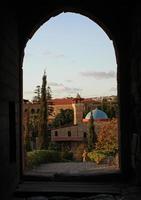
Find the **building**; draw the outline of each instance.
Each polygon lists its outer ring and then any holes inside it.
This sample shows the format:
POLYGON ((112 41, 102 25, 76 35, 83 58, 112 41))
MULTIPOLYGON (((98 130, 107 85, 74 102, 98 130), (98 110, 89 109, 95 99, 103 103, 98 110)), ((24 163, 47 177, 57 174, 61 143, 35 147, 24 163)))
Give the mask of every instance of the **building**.
POLYGON ((64 149, 64 147, 68 150, 70 150, 75 153, 79 145, 84 144, 82 145, 87 146, 88 131, 89 131, 88 123, 92 114, 93 119, 95 124, 95 130, 98 134, 97 123, 101 123, 105 122, 109 120, 107 114, 104 112, 96 108, 88 113, 84 119, 83 116, 83 107, 80 103, 76 103, 73 105, 74 109, 74 124, 71 126, 61 127, 54 129, 51 130, 51 141, 56 143, 63 147, 64 149))
MULTIPOLYGON (((91 114, 93 115, 94 122, 99 121, 104 121, 108 120, 108 117, 106 113, 101 110, 100 110, 96 107, 101 104, 100 103, 92 99, 85 99, 80 97, 78 94, 76 98, 64 99, 54 99, 51 104, 54 108, 53 113, 54 114, 49 117, 48 123, 51 123, 55 116, 59 113, 61 109, 69 109, 73 110, 73 123, 68 125, 67 124, 57 128, 51 128, 51 142, 58 144, 62 150, 65 149, 75 152, 79 145, 84 144, 82 145, 87 145, 88 128, 87 124, 90 118, 91 114), (86 113, 87 110, 87 113, 85 117, 83 113, 86 113)), ((36 102, 34 102, 24 101, 24 111, 23 115, 24 125, 24 130, 25 134, 24 135, 26 134, 28 121, 34 120, 34 124, 37 123, 36 118, 37 117, 40 110, 40 104, 36 102)), ((29 135, 31 139, 32 146, 33 150, 34 148, 38 148, 38 137, 33 129, 35 127, 33 127, 31 131, 29 129, 29 135), (35 139, 33 136, 33 132, 36 137, 35 139)))

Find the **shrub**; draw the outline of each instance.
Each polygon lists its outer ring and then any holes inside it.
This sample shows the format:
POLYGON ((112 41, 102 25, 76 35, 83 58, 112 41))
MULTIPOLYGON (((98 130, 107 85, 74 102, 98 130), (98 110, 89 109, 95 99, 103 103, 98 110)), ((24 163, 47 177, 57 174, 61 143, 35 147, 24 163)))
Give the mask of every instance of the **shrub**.
POLYGON ((43 163, 55 162, 59 162, 61 160, 61 156, 60 152, 55 151, 51 150, 34 150, 36 151, 27 152, 27 156, 26 167, 28 169, 30 169, 39 165, 43 163))
POLYGON ((47 162, 57 162, 61 161, 61 155, 59 151, 49 150, 47 150, 46 161, 47 162))
POLYGON ((96 150, 98 151, 93 151, 88 153, 87 155, 91 161, 97 162, 95 163, 98 164, 106 158, 107 156, 104 152, 100 151, 96 150))
POLYGON ((72 161, 73 159, 73 152, 65 151, 63 152, 61 152, 61 157, 62 161, 72 161))
POLYGON ((48 148, 48 150, 60 151, 61 150, 60 145, 54 142, 50 142, 48 148))
POLYGON ((116 154, 118 150, 118 132, 117 119, 113 119, 109 121, 104 123, 105 124, 100 124, 97 140, 96 146, 96 150, 106 151, 105 152, 105 154, 112 155, 112 156, 116 154))

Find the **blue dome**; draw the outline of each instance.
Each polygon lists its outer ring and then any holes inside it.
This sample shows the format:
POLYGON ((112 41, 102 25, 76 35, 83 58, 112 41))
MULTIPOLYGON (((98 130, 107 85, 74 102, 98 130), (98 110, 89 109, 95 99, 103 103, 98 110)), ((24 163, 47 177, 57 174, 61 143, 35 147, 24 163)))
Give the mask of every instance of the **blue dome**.
POLYGON ((85 118, 86 119, 90 119, 91 115, 91 113, 92 111, 93 118, 97 120, 99 120, 108 119, 108 118, 107 114, 103 111, 96 108, 96 109, 93 110, 88 113, 85 118))

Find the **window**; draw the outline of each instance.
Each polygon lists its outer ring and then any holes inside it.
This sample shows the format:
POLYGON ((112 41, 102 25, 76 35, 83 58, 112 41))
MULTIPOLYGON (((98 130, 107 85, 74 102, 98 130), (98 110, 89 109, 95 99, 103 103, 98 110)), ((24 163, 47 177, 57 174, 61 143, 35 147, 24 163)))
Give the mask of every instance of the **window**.
POLYGON ((71 135, 71 131, 68 131, 68 137, 72 136, 71 135))
POLYGON ((34 114, 35 112, 35 110, 33 109, 31 109, 31 114, 34 114))
POLYGON ((36 109, 38 110, 35 112, 39 113, 40 111, 40 109, 36 109))
POLYGON ((55 136, 58 136, 58 131, 55 131, 55 136))
POLYGON ((83 134, 84 139, 85 138, 87 137, 87 133, 85 131, 83 134))

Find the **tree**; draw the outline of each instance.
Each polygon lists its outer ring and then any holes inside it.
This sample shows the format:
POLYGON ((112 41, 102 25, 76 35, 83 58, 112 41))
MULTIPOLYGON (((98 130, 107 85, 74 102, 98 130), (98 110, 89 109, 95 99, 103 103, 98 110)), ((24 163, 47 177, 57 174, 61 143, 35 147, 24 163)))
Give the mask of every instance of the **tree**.
POLYGON ((24 130, 25 133, 24 138, 24 142, 25 150, 27 151, 31 151, 32 147, 31 149, 31 143, 30 130, 29 117, 30 119, 29 114, 29 110, 28 109, 26 113, 26 117, 25 121, 26 119, 25 125, 24 129, 25 127, 25 132, 24 130))
POLYGON ((36 94, 33 99, 35 101, 40 102, 41 96, 41 89, 40 85, 37 85, 35 90, 34 93, 36 94))
POLYGON ((53 99, 52 98, 52 94, 51 87, 49 85, 47 88, 47 100, 53 99))
POLYGON ((62 109, 61 108, 60 113, 58 113, 52 123, 52 126, 56 128, 59 127, 63 126, 64 125, 72 124, 73 122, 73 110, 69 109, 64 109, 66 110, 62 109))
POLYGON ((47 95, 47 79, 45 71, 44 74, 42 78, 41 96, 40 103, 40 115, 39 132, 39 136, 38 134, 39 140, 39 149, 46 149, 48 148, 49 140, 49 135, 47 130, 47 126, 48 112, 47 95))
POLYGON ((48 117, 50 114, 51 116, 54 110, 53 105, 52 107, 53 104, 51 100, 52 100, 52 92, 50 86, 48 86, 47 89, 47 96, 48 110, 48 117))
POLYGON ((118 150, 118 126, 117 119, 114 119, 113 117, 113 119, 109 121, 102 124, 100 124, 100 126, 97 139, 96 148, 98 150, 100 150, 108 152, 115 154, 118 150))
POLYGON ((88 124, 89 131, 88 132, 88 151, 92 151, 95 147, 95 145, 97 138, 94 126, 94 121, 93 116, 91 111, 91 116, 89 121, 88 124))
POLYGON ((31 135, 31 139, 33 143, 33 149, 36 149, 36 138, 38 137, 39 127, 39 113, 34 113, 36 114, 32 114, 30 117, 29 124, 29 128, 31 135))
POLYGON ((118 112, 118 107, 117 103, 107 102, 109 101, 105 98, 104 97, 101 103, 101 106, 98 106, 98 108, 104 111, 108 116, 108 118, 113 119, 111 118, 115 118, 118 112))

